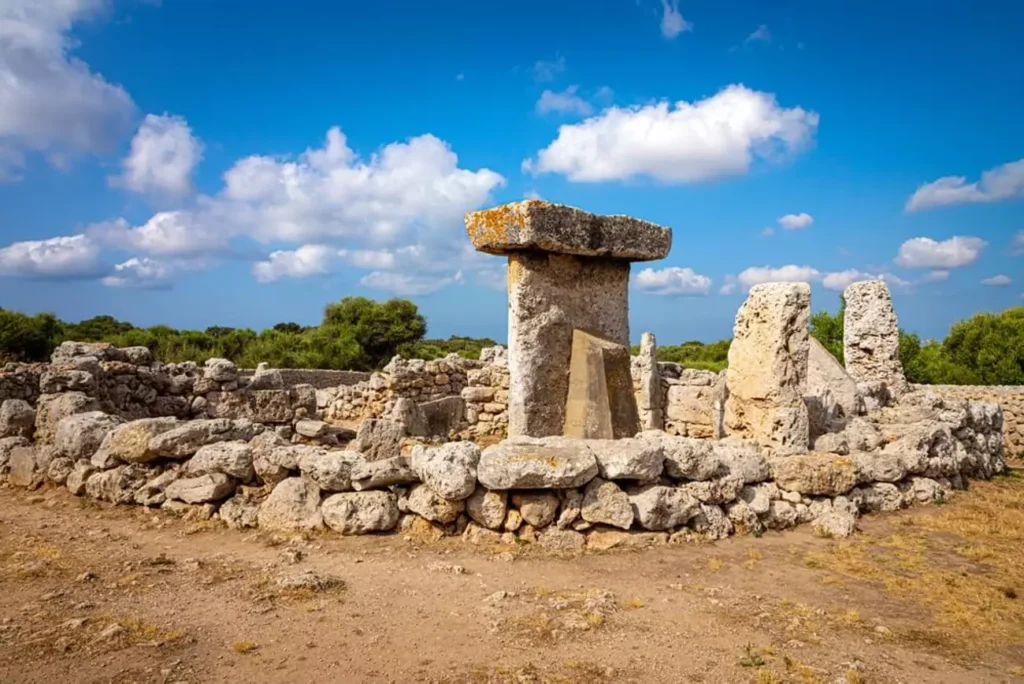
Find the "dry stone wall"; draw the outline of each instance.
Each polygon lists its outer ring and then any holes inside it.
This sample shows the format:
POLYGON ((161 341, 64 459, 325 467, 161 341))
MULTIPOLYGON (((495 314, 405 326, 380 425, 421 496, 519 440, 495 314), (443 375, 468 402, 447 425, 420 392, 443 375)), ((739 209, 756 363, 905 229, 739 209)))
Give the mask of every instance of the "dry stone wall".
POLYGON ((39 395, 39 379, 47 368, 47 364, 39 363, 8 363, 0 366, 0 402, 9 399, 20 399, 34 405, 39 395))
POLYGON ((946 385, 910 385, 913 391, 927 390, 944 397, 960 400, 971 400, 997 402, 1003 409, 1003 438, 1006 455, 1024 459, 1024 386, 968 386, 946 385))

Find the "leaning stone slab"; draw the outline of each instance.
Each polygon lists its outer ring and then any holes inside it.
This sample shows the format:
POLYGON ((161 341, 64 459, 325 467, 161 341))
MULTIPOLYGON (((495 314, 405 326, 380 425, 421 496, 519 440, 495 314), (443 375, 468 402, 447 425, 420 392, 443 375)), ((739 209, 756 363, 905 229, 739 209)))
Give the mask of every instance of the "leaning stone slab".
POLYGON ((254 424, 247 420, 235 420, 221 418, 190 421, 153 437, 149 442, 148 451, 158 457, 177 459, 188 458, 197 452, 200 447, 218 442, 251 439, 254 434, 254 424))
POLYGON ((589 257, 605 257, 630 261, 658 260, 668 256, 672 238, 671 229, 627 216, 615 215, 595 215, 573 207, 536 200, 526 200, 466 214, 465 221, 467 232, 473 245, 477 250, 491 254, 506 255, 527 251, 549 252, 589 257))
POLYGON ((909 389, 899 357, 899 340, 898 323, 888 288, 883 280, 856 282, 847 287, 843 294, 845 302, 844 329, 844 353, 846 369, 852 379, 858 383, 878 382, 884 384, 891 396, 898 398, 909 389))
POLYGON ((863 400, 856 383, 847 373, 843 366, 817 339, 809 337, 809 344, 807 389, 805 399, 808 407, 811 436, 826 434, 834 425, 840 425, 864 412, 863 400))
POLYGON ((323 501, 322 512, 324 523, 333 530, 346 535, 364 534, 391 530, 397 525, 399 513, 394 495, 389 492, 379 491, 368 491, 336 494, 328 497, 323 501))
POLYGON ((562 489, 583 486, 597 475, 598 467, 595 457, 584 440, 575 440, 567 438, 550 438, 540 439, 519 438, 499 443, 486 448, 482 453, 477 469, 478 480, 488 489, 495 490, 544 488, 562 489))
POLYGON ((853 460, 846 456, 824 453, 810 453, 801 455, 773 459, 770 464, 774 481, 780 489, 805 495, 818 495, 833 496, 848 493, 857 483, 857 471, 853 460))
POLYGON ((569 372, 569 382, 563 435, 593 439, 620 439, 632 437, 640 431, 639 415, 633 390, 629 350, 626 346, 577 329, 573 333, 569 372))

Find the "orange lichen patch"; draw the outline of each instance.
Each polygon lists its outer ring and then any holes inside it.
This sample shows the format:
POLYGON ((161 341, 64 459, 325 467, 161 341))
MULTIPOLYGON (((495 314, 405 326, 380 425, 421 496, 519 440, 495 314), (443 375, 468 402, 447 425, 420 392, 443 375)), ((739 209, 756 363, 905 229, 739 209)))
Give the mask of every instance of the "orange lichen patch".
POLYGON ((541 200, 526 200, 502 205, 489 209, 470 213, 465 216, 466 231, 474 247, 478 250, 495 254, 505 254, 509 246, 509 229, 525 229, 531 209, 550 206, 550 204, 541 200))

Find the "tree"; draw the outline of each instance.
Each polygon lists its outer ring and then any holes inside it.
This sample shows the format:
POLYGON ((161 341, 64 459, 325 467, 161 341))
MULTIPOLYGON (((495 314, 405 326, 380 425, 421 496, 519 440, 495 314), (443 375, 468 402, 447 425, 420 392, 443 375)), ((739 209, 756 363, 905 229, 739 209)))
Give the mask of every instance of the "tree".
POLYGON ((76 324, 64 324, 64 338, 71 341, 92 342, 103 341, 109 338, 126 333, 135 327, 130 323, 118 320, 109 315, 100 315, 80 322, 76 324))
POLYGON ((57 345, 62 329, 61 323, 54 315, 46 313, 33 316, 0 309, 0 359, 19 361, 47 361, 57 345))
POLYGON ((1009 308, 998 314, 982 313, 954 324, 949 334, 943 342, 942 347, 951 363, 967 371, 981 383, 997 385, 1024 384, 1024 307, 1009 308))
POLYGON ((809 333, 842 364, 844 363, 844 342, 845 298, 840 296, 840 307, 838 312, 833 315, 826 311, 820 311, 812 315, 809 320, 809 333))
POLYGON ((401 299, 392 299, 381 303, 362 297, 348 297, 327 306, 321 328, 337 331, 349 329, 365 355, 362 365, 368 369, 378 369, 388 362, 402 347, 422 340, 427 331, 426 322, 412 301, 401 299))

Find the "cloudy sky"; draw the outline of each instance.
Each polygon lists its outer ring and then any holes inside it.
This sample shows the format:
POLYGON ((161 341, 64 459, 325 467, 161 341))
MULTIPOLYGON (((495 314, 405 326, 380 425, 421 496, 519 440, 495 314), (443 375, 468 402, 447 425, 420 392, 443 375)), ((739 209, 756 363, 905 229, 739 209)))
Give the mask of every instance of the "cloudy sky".
POLYGON ((733 2, 646 0, 355 3, 159 0, 0 0, 0 307, 30 312, 51 311, 70 321, 106 312, 139 325, 266 327, 282 321, 317 323, 325 303, 350 294, 411 297, 427 315, 432 335, 467 334, 505 339, 506 303, 503 260, 471 251, 461 216, 474 209, 533 196, 598 212, 630 214, 674 228, 673 252, 662 262, 634 265, 631 298, 632 337, 653 329, 663 344, 726 337, 745 291, 758 282, 809 280, 815 308, 835 309, 840 291, 853 280, 882 276, 891 284, 903 327, 939 338, 959 317, 1024 304, 1024 129, 1021 125, 1024 4, 988 1, 931 3, 926 13, 909 3, 733 2))

